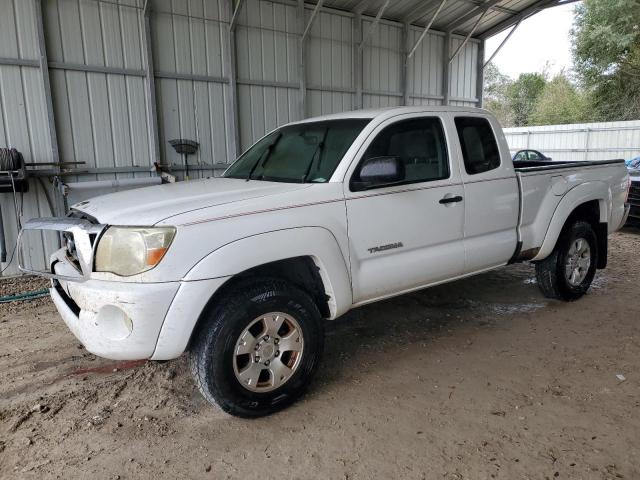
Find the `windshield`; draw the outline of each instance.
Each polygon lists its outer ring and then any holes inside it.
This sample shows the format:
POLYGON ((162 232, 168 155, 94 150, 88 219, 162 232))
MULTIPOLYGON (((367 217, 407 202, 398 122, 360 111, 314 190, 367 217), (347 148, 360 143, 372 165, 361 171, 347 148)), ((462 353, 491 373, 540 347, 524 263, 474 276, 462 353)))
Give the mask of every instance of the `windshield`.
POLYGON ((329 180, 344 155, 355 139, 369 122, 369 119, 347 119, 307 123, 282 127, 268 135, 252 146, 224 173, 223 177, 272 181, 306 183, 304 182, 323 183, 329 180))

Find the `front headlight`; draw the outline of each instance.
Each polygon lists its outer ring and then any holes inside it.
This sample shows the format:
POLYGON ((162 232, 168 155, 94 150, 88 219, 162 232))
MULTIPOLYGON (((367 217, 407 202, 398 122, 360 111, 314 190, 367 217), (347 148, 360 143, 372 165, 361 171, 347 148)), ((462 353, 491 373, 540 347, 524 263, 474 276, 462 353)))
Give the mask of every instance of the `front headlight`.
POLYGON ((95 261, 95 271, 100 272, 110 272, 122 276, 129 276, 141 273, 152 269, 161 261, 172 242, 176 232, 175 227, 109 227, 99 240, 95 261))

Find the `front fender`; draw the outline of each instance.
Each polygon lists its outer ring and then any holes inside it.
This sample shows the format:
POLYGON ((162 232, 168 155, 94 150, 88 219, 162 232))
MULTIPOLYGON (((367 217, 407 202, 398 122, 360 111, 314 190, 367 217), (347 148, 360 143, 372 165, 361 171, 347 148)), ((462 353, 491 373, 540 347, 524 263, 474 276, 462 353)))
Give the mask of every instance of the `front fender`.
POLYGON ((606 182, 594 181, 580 184, 567 192, 557 206, 549 224, 544 240, 540 249, 532 261, 542 260, 551 254, 556 244, 564 226, 567 220, 576 208, 585 203, 592 201, 598 201, 600 216, 599 221, 602 223, 609 223, 612 200, 612 194, 609 186, 606 182))
POLYGON ((329 299, 330 318, 335 318, 349 310, 352 304, 352 294, 349 270, 335 236, 327 228, 317 227, 300 227, 269 232, 247 237, 222 246, 206 256, 185 275, 184 280, 190 281, 233 276, 255 267, 280 260, 305 256, 311 257, 318 268, 329 299))

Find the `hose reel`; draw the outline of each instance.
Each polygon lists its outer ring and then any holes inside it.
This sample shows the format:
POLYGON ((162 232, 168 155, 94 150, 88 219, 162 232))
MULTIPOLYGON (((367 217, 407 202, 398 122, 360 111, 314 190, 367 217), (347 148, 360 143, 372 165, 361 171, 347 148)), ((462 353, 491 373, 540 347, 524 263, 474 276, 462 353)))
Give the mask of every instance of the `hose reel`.
POLYGON ((28 180, 28 175, 23 156, 19 151, 14 148, 0 148, 0 193, 12 193, 19 192, 23 193, 28 191, 29 187, 28 180))
MULTIPOLYGON (((0 193, 12 193, 17 227, 19 230, 21 225, 22 203, 18 204, 18 198, 17 193, 23 194, 29 190, 28 175, 23 156, 19 151, 14 148, 0 148, 0 193)), ((7 262, 7 253, 4 224, 2 215, 2 211, 0 208, 0 262, 7 262)), ((12 255, 10 262, 13 258, 14 249, 12 255)))

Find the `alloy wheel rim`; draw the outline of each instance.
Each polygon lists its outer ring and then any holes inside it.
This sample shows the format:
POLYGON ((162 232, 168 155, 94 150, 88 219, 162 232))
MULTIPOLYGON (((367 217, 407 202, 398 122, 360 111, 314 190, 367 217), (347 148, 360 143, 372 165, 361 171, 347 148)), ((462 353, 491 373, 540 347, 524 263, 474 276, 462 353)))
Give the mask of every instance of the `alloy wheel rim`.
POLYGON ((263 393, 269 392, 281 387, 292 377, 299 367, 304 347, 304 341, 300 325, 295 318, 288 314, 281 312, 270 312, 256 318, 243 330, 235 344, 233 362, 234 372, 237 380, 243 387, 252 392, 263 393))
POLYGON ((578 286, 583 282, 587 275, 591 266, 591 249, 586 239, 582 238, 577 238, 572 243, 568 252, 565 264, 565 276, 569 284, 573 286, 578 286))

